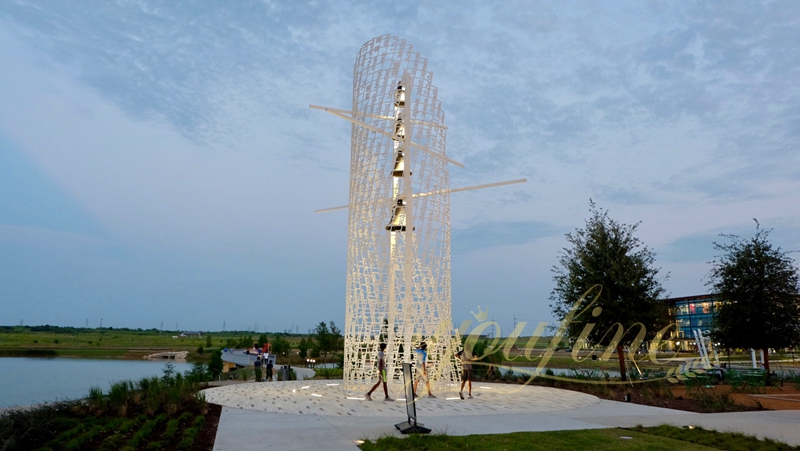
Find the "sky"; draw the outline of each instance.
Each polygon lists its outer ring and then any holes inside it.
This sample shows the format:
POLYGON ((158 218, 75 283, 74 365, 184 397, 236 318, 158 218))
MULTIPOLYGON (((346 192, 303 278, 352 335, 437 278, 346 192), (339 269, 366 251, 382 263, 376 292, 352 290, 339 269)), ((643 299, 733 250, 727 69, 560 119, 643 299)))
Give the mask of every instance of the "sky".
POLYGON ((564 235, 585 225, 591 199, 617 221, 638 225, 637 236, 654 252, 665 289, 671 297, 706 294, 714 241, 727 242, 720 234, 754 235, 756 218, 783 250, 800 250, 800 1, 418 2, 160 1, 53 2, 8 0, 0 8, 0 324, 125 327, 201 330, 307 331, 322 320, 344 325, 347 212, 315 214, 314 210, 347 204, 349 184, 350 124, 307 105, 351 108, 353 64, 362 44, 385 33, 401 37, 426 59, 446 115, 448 155, 466 168, 450 167, 451 188, 525 178, 528 183, 452 194, 452 309, 456 325, 481 308, 507 333, 516 321, 553 321, 549 298, 560 251, 568 244, 564 235))

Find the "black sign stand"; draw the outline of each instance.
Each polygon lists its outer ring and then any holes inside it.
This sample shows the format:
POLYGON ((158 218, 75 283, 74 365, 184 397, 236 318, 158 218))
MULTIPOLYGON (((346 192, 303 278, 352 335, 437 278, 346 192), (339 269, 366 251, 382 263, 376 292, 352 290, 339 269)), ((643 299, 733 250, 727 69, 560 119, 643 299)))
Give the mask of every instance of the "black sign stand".
POLYGON ((415 395, 413 387, 413 383, 412 372, 410 363, 403 363, 404 390, 406 399, 406 405, 408 421, 396 424, 395 427, 403 434, 426 434, 431 432, 431 429, 423 427, 423 424, 417 423, 416 409, 415 406, 415 395))

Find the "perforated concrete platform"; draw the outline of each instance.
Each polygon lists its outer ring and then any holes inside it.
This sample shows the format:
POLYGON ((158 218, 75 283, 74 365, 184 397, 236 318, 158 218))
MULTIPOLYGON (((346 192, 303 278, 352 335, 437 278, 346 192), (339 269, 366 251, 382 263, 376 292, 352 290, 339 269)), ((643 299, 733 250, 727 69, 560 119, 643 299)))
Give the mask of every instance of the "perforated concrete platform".
MULTIPOLYGON (((335 416, 403 418, 406 414, 406 403, 401 394, 393 393, 394 402, 383 401, 384 396, 381 388, 372 394, 373 401, 367 401, 362 393, 347 392, 342 387, 340 380, 245 383, 212 388, 204 390, 206 398, 209 402, 238 409, 288 414, 335 416)), ((435 393, 436 399, 424 396, 416 401, 417 414, 424 417, 515 414, 520 413, 539 413, 584 408, 601 403, 597 397, 582 393, 537 386, 480 383, 473 385, 473 399, 460 399, 456 385, 450 391, 435 393)))
MULTIPOLYGON (((456 386, 449 393, 439 392, 436 399, 422 398, 416 402, 418 418, 431 430, 453 435, 494 434, 525 431, 569 430, 667 424, 679 426, 693 425, 723 431, 735 431, 781 441, 793 445, 800 445, 800 411, 776 411, 700 414, 599 399, 590 395, 545 387, 478 383, 473 388, 474 399, 460 400, 456 386)), ((360 439, 400 434, 393 425, 407 419, 404 401, 381 402, 382 392, 375 393, 371 402, 364 400, 362 393, 347 393, 341 387, 341 381, 296 381, 298 382, 241 383, 203 390, 209 402, 224 405, 214 447, 214 451, 244 451, 265 449, 265 443, 276 449, 297 450, 320 449, 358 451, 356 444, 360 439)))

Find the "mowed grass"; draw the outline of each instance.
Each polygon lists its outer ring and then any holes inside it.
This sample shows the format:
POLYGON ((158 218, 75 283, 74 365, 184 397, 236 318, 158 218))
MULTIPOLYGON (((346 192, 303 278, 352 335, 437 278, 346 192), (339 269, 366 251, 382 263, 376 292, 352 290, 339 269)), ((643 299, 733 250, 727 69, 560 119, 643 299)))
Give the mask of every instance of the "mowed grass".
POLYGON ((373 441, 369 440, 359 446, 364 451, 380 450, 385 451, 401 450, 418 451, 428 450, 449 451, 485 450, 490 451, 541 450, 578 450, 589 449, 593 451, 614 450, 662 450, 667 451, 682 450, 777 450, 794 450, 799 449, 781 443, 738 434, 723 433, 705 430, 701 428, 685 429, 669 426, 660 426, 652 428, 639 427, 630 429, 600 429, 565 431, 531 432, 485 435, 452 436, 440 434, 424 435, 414 435, 402 438, 386 437, 373 441))
MULTIPOLYGON (((116 329, 79 329, 52 331, 32 331, 25 327, 5 327, 0 332, 0 356, 37 356, 36 352, 47 351, 51 354, 40 356, 51 356, 89 358, 130 358, 137 359, 149 353, 164 351, 188 351, 194 355, 200 346, 208 349, 207 336, 187 338, 174 338, 179 332, 160 332, 154 329, 144 330, 116 329)), ((219 350, 231 339, 237 340, 246 335, 251 337, 254 343, 258 338, 257 334, 238 332, 225 333, 217 332, 208 334, 211 338, 211 348, 219 350)), ((287 339, 293 343, 294 336, 287 339)))
MULTIPOLYGON (((199 346, 205 345, 205 338, 173 338, 171 333, 146 332, 106 330, 98 331, 88 330, 84 332, 68 333, 42 332, 0 332, 0 349, 44 349, 67 350, 80 349, 89 351, 95 349, 112 349, 135 350, 139 349, 180 348, 195 349, 199 346)), ((220 338, 214 337, 212 341, 214 345, 220 346, 225 341, 220 338)))
MULTIPOLYGON (((181 332, 169 331, 160 332, 156 329, 137 330, 127 329, 119 329, 63 328, 58 331, 32 331, 26 326, 0 326, 0 349, 41 348, 55 349, 86 348, 111 348, 134 349, 172 348, 176 347, 195 348, 207 345, 207 336, 211 337, 212 347, 217 348, 223 347, 229 339, 238 340, 243 336, 249 336, 255 343, 260 334, 256 333, 236 331, 230 332, 205 332, 202 338, 193 337, 189 338, 174 338, 181 332)), ((294 345, 300 341, 301 336, 284 336, 282 337, 294 345)), ((276 334, 268 333, 267 337, 271 342, 276 334)))

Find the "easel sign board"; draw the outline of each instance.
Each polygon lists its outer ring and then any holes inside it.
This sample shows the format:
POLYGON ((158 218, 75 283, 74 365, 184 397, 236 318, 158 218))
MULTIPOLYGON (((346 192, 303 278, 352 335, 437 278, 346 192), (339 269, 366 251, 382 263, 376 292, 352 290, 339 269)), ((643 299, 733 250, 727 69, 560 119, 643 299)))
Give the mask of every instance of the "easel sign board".
POLYGON ((408 421, 396 424, 395 427, 403 434, 408 434, 412 433, 425 434, 430 433, 431 429, 426 428, 421 424, 417 422, 417 418, 415 404, 415 394, 413 388, 412 365, 409 363, 403 363, 404 393, 405 391, 407 415, 408 421))

